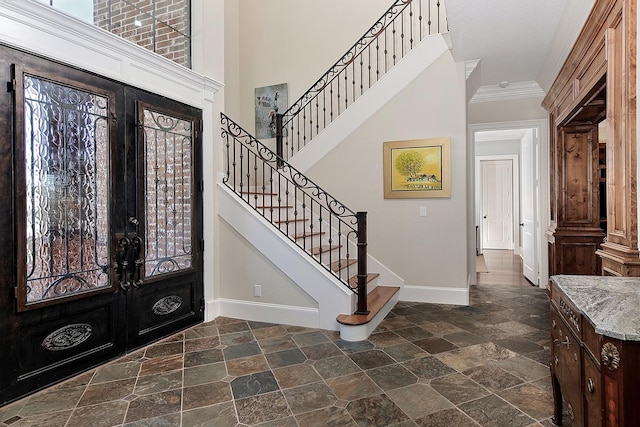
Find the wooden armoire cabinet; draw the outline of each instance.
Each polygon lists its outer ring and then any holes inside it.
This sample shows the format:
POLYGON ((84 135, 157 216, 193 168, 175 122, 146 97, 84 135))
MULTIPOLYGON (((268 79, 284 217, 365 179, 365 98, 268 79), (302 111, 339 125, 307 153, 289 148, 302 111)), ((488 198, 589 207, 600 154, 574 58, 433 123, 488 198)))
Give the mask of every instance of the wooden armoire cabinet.
POLYGON ((638 250, 636 120, 636 0, 596 0, 590 15, 565 63, 543 102, 543 106, 550 112, 550 195, 551 217, 547 237, 549 248, 549 275, 566 274, 640 276, 640 254, 638 250))
POLYGON ((557 196, 554 204, 555 220, 554 227, 549 239, 550 274, 566 274, 599 275, 601 270, 600 258, 596 254, 605 236, 600 224, 599 191, 599 148, 597 124, 582 124, 558 127, 554 141, 552 155, 556 160, 558 166, 557 171, 552 177, 557 196))

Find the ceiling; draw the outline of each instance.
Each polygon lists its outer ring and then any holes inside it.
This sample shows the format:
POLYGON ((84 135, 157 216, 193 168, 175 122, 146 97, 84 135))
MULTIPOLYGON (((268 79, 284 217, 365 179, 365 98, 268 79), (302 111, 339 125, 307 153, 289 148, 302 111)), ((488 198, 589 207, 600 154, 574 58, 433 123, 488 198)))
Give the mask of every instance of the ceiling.
POLYGON ((541 96, 548 90, 565 60, 595 1, 592 0, 445 0, 453 55, 456 61, 480 60, 480 90, 501 90, 537 86, 541 96))

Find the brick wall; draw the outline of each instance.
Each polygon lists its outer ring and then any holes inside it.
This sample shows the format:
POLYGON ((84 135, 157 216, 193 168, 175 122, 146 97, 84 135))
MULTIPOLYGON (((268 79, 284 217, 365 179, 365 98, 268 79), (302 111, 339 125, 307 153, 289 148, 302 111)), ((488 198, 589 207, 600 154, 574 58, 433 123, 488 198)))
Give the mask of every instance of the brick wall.
POLYGON ((190 67, 190 43, 188 7, 189 0, 94 0, 94 24, 139 45, 155 52, 184 66, 190 67))

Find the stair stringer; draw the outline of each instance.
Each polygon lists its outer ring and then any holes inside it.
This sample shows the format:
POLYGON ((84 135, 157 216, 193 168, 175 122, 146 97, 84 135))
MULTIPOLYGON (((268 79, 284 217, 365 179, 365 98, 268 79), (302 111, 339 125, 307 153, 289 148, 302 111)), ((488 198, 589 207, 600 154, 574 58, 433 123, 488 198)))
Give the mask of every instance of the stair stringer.
MULTIPOLYGON (((353 313, 356 306, 356 295, 334 277, 318 263, 310 259, 309 255, 276 229, 251 207, 241 200, 225 185, 219 182, 218 187, 220 191, 218 214, 261 253, 267 254, 270 261, 303 290, 318 304, 317 311, 306 316, 301 326, 339 331, 339 325, 336 319, 339 314, 353 313)), ((258 318, 250 320, 275 322, 290 324, 293 320, 283 305, 281 320, 273 317, 279 306, 270 305, 271 319, 258 318)), ((222 298, 219 302, 219 314, 225 315, 225 302, 222 298)))
POLYGON ((428 36, 418 44, 377 82, 299 151, 288 160, 295 168, 304 173, 367 121, 379 110, 402 90, 418 77, 441 56, 450 49, 450 34, 436 34, 428 36))

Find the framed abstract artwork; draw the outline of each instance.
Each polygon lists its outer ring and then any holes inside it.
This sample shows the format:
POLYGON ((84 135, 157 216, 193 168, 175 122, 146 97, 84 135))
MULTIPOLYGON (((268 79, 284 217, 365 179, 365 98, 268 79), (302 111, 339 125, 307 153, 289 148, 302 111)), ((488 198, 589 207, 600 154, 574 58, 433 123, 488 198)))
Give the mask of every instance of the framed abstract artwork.
POLYGON ((257 139, 264 139, 275 138, 275 123, 274 119, 275 113, 284 113, 288 108, 288 94, 287 83, 262 87, 255 89, 255 130, 257 139))

